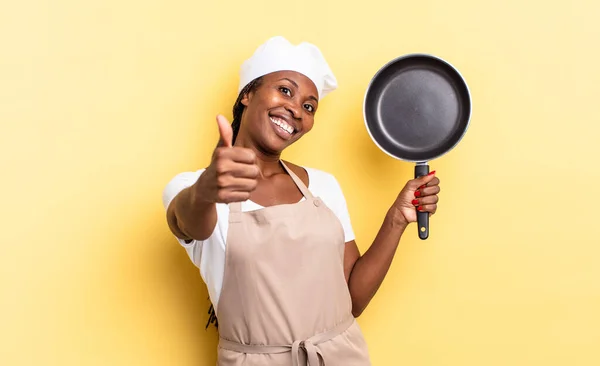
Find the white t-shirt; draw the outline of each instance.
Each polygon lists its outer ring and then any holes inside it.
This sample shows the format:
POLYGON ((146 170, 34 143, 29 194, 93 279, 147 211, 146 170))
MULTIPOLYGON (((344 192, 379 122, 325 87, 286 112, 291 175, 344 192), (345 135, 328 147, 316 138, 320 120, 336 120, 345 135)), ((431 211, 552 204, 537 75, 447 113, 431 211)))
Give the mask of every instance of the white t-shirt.
MULTIPOLYGON (((225 267, 225 250, 229 221, 229 206, 225 204, 216 204, 217 216, 217 224, 211 236, 203 241, 195 240, 187 244, 183 239, 176 238, 181 245, 185 248, 191 260, 199 269, 201 276, 206 284, 212 304, 216 309, 222 287, 225 267)), ((339 184, 333 175, 316 169, 303 167, 307 171, 309 179, 308 188, 313 195, 320 198, 335 214, 340 221, 345 233, 345 243, 355 239, 344 195, 339 184)), ((181 191, 195 183, 205 169, 194 172, 185 172, 177 174, 166 186, 163 192, 163 204, 166 210, 175 196, 181 191)), ((249 200, 242 202, 242 212, 262 209, 260 205, 249 200)))

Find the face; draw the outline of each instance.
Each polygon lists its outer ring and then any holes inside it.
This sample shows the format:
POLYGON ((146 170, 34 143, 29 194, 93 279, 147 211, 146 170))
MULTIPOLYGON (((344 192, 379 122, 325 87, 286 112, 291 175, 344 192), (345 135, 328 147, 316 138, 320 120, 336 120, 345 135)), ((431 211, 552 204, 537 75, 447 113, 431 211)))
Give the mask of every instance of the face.
POLYGON ((280 71, 263 76, 261 84, 252 92, 243 97, 241 101, 246 108, 243 112, 239 135, 243 139, 249 139, 266 153, 278 154, 311 130, 314 123, 314 118, 318 105, 318 92, 312 81, 302 74, 292 71, 280 71))

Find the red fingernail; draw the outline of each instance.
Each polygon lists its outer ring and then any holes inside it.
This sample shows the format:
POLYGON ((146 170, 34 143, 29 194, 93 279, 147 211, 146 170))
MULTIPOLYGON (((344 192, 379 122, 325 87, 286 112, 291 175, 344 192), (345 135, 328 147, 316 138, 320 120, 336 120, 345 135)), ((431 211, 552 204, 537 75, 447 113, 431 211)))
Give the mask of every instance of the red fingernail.
POLYGON ((426 187, 426 185, 423 185, 418 188, 421 189, 422 189, 426 187))
POLYGON ((417 192, 416 190, 414 194, 415 196, 416 197, 420 197, 421 195, 421 193, 418 189, 417 192))
POLYGON ((432 171, 427 175, 431 175, 435 174, 436 171, 434 171, 436 170, 432 171))
POLYGON ((414 205, 418 204, 418 200, 417 199, 413 199, 415 200, 412 200, 412 204, 414 205))
POLYGON ((417 210, 422 211, 422 207, 420 205, 419 207, 418 205, 417 210))

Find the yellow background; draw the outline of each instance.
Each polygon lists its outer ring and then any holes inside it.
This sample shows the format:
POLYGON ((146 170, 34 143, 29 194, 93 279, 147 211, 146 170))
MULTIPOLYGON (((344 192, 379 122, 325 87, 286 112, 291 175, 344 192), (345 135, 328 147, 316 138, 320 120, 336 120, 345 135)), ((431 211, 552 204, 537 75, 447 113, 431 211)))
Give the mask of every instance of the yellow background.
POLYGON ((200 275, 167 230, 161 199, 162 188, 176 173, 206 166, 217 137, 214 115, 221 112, 230 117, 241 62, 264 40, 279 33, 296 42, 307 40, 320 46, 339 80, 340 89, 324 99, 313 131, 283 155, 288 160, 332 172, 343 186, 360 249, 366 250, 379 227, 383 215, 406 180, 411 178, 414 166, 388 157, 370 141, 362 120, 362 96, 373 73, 391 58, 411 52, 428 52, 448 59, 463 73, 471 88, 474 108, 471 127, 458 148, 430 164, 442 181, 439 210, 432 223, 430 240, 418 241, 414 225, 405 235, 383 286, 359 321, 367 339, 375 366, 600 365, 600 230, 597 222, 599 134, 600 34, 598 2, 496 1, 371 1, 353 4, 343 0, 290 2, 275 1, 233 2, 176 0, 42 1, 4 2, 0 9, 0 148, 2 209, 0 215, 0 365, 212 365, 215 361, 216 331, 204 330, 209 302, 200 275))

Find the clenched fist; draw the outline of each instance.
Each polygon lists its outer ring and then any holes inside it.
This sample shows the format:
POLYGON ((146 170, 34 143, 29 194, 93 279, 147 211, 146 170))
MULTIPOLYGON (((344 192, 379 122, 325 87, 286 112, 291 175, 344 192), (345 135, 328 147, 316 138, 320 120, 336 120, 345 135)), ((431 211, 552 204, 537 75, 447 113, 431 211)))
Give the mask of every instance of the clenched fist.
POLYGON ((440 179, 435 176, 435 171, 431 171, 428 175, 409 180, 399 194, 393 206, 401 213, 406 223, 417 222, 417 217, 416 210, 423 212, 428 212, 430 217, 436 212, 439 199, 438 195, 440 192, 440 179))
POLYGON ((252 150, 244 148, 232 146, 232 142, 233 132, 230 124, 224 116, 218 114, 217 121, 220 137, 220 143, 213 153, 212 162, 199 179, 197 189, 201 191, 201 196, 203 200, 213 203, 227 203, 247 200, 250 196, 251 192, 256 188, 260 174, 260 170, 256 163, 256 155, 252 150))

